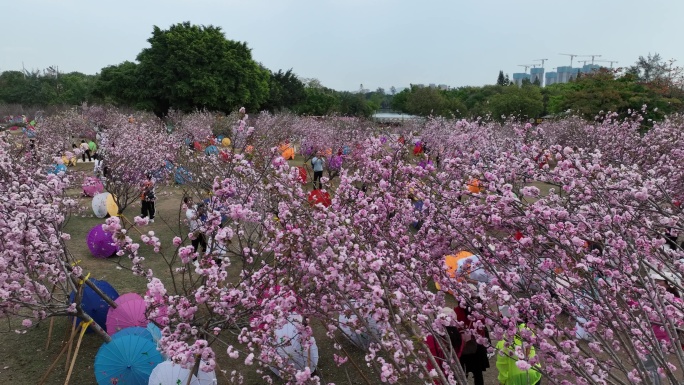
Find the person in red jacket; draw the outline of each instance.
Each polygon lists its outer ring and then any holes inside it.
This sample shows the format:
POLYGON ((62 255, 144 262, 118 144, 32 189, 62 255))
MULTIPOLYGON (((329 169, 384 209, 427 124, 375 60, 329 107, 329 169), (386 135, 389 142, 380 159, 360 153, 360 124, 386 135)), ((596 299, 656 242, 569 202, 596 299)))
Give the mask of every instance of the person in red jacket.
MULTIPOLYGON (((450 344, 457 357, 459 357, 461 353, 462 343, 461 334, 458 328, 454 326, 445 327, 446 336, 442 335, 430 335, 426 338, 425 342, 429 349, 437 364, 441 366, 443 372, 448 365, 447 357, 440 346, 448 347, 450 344)), ((455 321, 456 319, 456 315, 451 308, 445 308, 441 311, 455 321)), ((426 365, 428 371, 435 369, 431 361, 428 358, 426 365)), ((442 385, 438 378, 433 381, 437 385, 442 385)))
MULTIPOLYGON (((471 335, 470 331, 475 328, 474 322, 470 318, 470 310, 467 306, 466 308, 457 307, 454 309, 459 323, 463 322, 463 327, 459 330, 463 336, 462 340, 463 345, 459 359, 467 377, 470 372, 473 376, 475 385, 484 385, 483 372, 490 367, 487 349, 485 345, 480 344, 476 342, 477 335, 471 335)), ((484 327, 475 332, 480 336, 490 340, 488 329, 484 327)))

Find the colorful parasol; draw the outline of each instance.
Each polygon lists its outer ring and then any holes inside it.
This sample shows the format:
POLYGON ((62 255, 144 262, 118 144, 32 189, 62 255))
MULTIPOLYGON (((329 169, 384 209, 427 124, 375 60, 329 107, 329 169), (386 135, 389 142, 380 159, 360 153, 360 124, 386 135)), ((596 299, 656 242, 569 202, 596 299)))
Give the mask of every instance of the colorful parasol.
POLYGON ((118 250, 118 246, 113 243, 112 234, 108 233, 103 229, 103 225, 99 224, 90 230, 87 236, 87 244, 90 251, 95 258, 108 258, 115 254, 118 250))
POLYGON ((158 351, 155 343, 141 336, 129 335, 119 338, 113 339, 108 343, 103 344, 98 351, 96 356, 94 366, 97 385, 147 384, 154 368, 164 360, 158 351))
POLYGON ((145 314, 146 310, 146 303, 142 297, 133 293, 128 293, 126 298, 120 297, 115 301, 118 305, 117 308, 110 308, 108 312, 106 324, 108 334, 112 335, 117 332, 126 328, 135 326, 146 327, 149 321, 147 319, 145 314), (128 294, 133 294, 133 296, 128 296, 128 294))

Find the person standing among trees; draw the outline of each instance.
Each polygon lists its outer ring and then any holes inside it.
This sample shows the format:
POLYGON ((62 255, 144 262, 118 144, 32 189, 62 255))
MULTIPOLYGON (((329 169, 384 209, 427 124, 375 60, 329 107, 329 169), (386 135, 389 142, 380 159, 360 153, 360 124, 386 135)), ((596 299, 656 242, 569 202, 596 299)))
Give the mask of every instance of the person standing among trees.
POLYGON ((86 154, 88 158, 89 163, 90 162, 92 161, 91 157, 91 153, 89 145, 84 141, 86 140, 81 140, 80 148, 82 152, 83 150, 82 157, 82 161, 85 162, 86 154))
POLYGON ((143 182, 141 198, 142 202, 141 214, 142 218, 149 217, 149 223, 154 223, 155 211, 155 202, 156 198, 155 194, 154 183, 150 174, 146 174, 146 180, 143 182))
MULTIPOLYGON (((194 205, 192 198, 186 197, 182 200, 187 207, 186 212, 186 217, 188 220, 189 230, 193 233, 194 239, 192 239, 192 245, 194 251, 196 254, 200 245, 204 254, 207 249, 207 243, 205 235, 201 230, 202 223, 201 218, 204 214, 206 210, 204 204, 194 205)), ((192 260, 196 260, 195 256, 192 260)))
POLYGON ((88 143, 88 145, 90 152, 93 156, 95 155, 97 150, 97 146, 93 140, 90 140, 88 143))
POLYGON ((314 173, 313 184, 313 188, 314 190, 318 189, 322 189, 322 185, 321 180, 323 173, 324 166, 325 162, 325 158, 322 156, 322 152, 319 151, 318 153, 311 161, 314 173))
POLYGON ((523 330, 529 331, 524 322, 520 322, 518 326, 518 333, 514 338, 514 342, 508 347, 505 340, 500 340, 496 345, 497 355, 496 362, 496 366, 499 372, 498 380, 501 385, 535 385, 539 383, 541 379, 541 373, 534 368, 540 366, 537 363, 534 367, 527 362, 536 355, 534 347, 528 343, 524 342, 520 336, 523 330), (522 352, 525 356, 521 358, 517 356, 517 352, 522 352))
POLYGON ((477 339, 478 335, 489 340, 489 334, 487 329, 484 325, 483 328, 473 332, 475 328, 473 322, 470 318, 471 313, 469 307, 463 308, 459 306, 454 309, 455 314, 458 322, 463 324, 459 331, 462 335, 463 346, 461 349, 461 353, 459 360, 467 376, 472 373, 475 385, 484 385, 484 381, 483 372, 490 367, 487 347, 481 344, 477 343, 477 339))

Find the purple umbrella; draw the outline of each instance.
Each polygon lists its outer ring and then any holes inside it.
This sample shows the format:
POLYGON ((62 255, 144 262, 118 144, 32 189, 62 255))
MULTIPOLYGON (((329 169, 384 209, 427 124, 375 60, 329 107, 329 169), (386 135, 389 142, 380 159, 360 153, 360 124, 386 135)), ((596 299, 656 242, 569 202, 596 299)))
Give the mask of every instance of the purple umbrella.
POLYGON ((329 168, 332 170, 338 170, 342 167, 343 160, 342 156, 336 155, 331 158, 329 162, 329 168))
POLYGON ((87 244, 92 254, 97 258, 106 258, 111 256, 118 251, 118 247, 113 242, 111 234, 105 232, 101 224, 99 224, 92 228, 87 237, 87 244))
POLYGON ((99 178, 93 177, 86 177, 84 180, 82 187, 83 187, 83 192, 88 196, 93 196, 99 193, 103 192, 104 188, 102 183, 99 178))

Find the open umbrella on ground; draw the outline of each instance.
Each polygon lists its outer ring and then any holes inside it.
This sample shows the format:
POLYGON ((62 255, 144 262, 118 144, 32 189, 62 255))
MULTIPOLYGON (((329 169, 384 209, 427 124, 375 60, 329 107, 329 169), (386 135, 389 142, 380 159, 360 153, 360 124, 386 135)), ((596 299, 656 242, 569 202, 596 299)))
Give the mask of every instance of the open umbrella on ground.
POLYGON ((295 156, 295 152, 293 147, 288 143, 283 144, 279 146, 279 152, 280 150, 282 156, 287 160, 295 159, 294 158, 295 156))
POLYGON ((67 170, 66 166, 63 164, 53 164, 53 165, 49 167, 47 172, 50 174, 55 174, 55 175, 61 172, 66 172, 67 170))
POLYGON ((140 385, 148 383, 150 375, 155 367, 164 360, 158 351, 155 343, 141 336, 128 335, 114 339, 111 342, 103 344, 98 351, 96 356, 94 365, 96 380, 98 385, 115 385, 133 384, 140 385))
POLYGON ((150 333, 154 342, 157 344, 162 337, 162 333, 160 329, 154 323, 150 322, 149 322, 146 327, 147 329, 150 333))
POLYGON ((102 225, 98 224, 89 231, 87 238, 87 244, 90 251, 95 258, 107 258, 115 254, 118 250, 118 246, 113 243, 112 234, 105 232, 102 225))
POLYGON ((228 137, 221 139, 221 145, 224 147, 229 147, 231 145, 231 141, 230 138, 226 138, 228 137))
POLYGON ((96 217, 100 218, 104 218, 107 214, 107 199, 110 194, 108 193, 101 193, 95 195, 92 201, 92 207, 96 217))
POLYGON ((308 196, 308 201, 313 205, 321 204, 326 207, 330 206, 332 202, 329 193, 321 190, 312 190, 308 196))
MULTIPOLYGON (((486 283, 491 279, 483 268, 478 266, 480 260, 478 256, 466 251, 461 251, 454 255, 447 255, 445 258, 445 265, 448 275, 452 278, 457 278, 457 274, 460 279, 465 278, 476 281, 486 283)), ((441 290, 441 286, 436 281, 436 286, 438 290, 441 290)))
POLYGON ((306 167, 302 166, 299 166, 298 168, 299 176, 299 180, 302 184, 306 184, 307 182, 307 176, 308 178, 306 167))
MULTIPOLYGON (((301 315, 295 314, 288 317, 288 322, 275 331, 275 343, 278 345, 276 349, 279 355, 284 359, 287 364, 292 364, 297 370, 301 371, 308 367, 312 373, 316 370, 319 357, 318 347, 313 336, 309 337, 308 348, 304 347, 304 338, 299 332, 298 327, 301 326, 303 319, 301 315)), ((271 367, 271 369, 276 375, 280 376, 280 372, 277 368, 271 367)))
POLYGON ((209 145, 211 146, 206 147, 205 152, 206 155, 217 155, 219 152, 218 148, 214 145, 209 145))
POLYGON ((115 199, 115 195, 109 194, 106 199, 107 213, 111 216, 113 217, 118 215, 118 206, 115 199))
MULTIPOLYGON (((83 290, 83 297, 81 303, 82 308, 102 329, 106 329, 106 320, 108 311, 110 307, 108 303, 88 286, 86 285, 83 290)), ((114 301, 119 297, 118 292, 107 282, 94 279, 90 279, 90 282, 100 289, 107 296, 114 301)), ((75 294, 73 291, 70 295, 70 301, 74 302, 75 294)), ((76 325, 80 324, 80 318, 76 325)))
POLYGON ((481 183, 478 179, 471 179, 468 183, 467 187, 468 191, 474 194, 478 194, 484 192, 484 188, 481 183))
POLYGON ((352 312, 348 318, 343 311, 339 313, 338 320, 339 324, 338 326, 342 333, 355 345, 361 349, 367 351, 373 338, 379 339, 380 335, 379 329, 376 321, 372 317, 368 317, 365 323, 358 323, 358 317, 352 312))
POLYGON ((155 367, 150 376, 148 384, 151 385, 186 385, 189 377, 191 377, 190 385, 213 385, 217 384, 216 376, 214 371, 208 373, 202 371, 198 371, 197 376, 191 374, 190 370, 183 367, 170 361, 164 361, 155 367))
POLYGON ((146 304, 143 298, 138 295, 137 298, 128 297, 121 301, 121 297, 115 301, 118 305, 117 308, 110 308, 108 312, 106 324, 108 334, 112 335, 117 332, 126 328, 135 326, 146 327, 149 322, 145 316, 146 304))
POLYGON ((85 177, 82 187, 85 195, 92 197, 98 194, 103 192, 104 188, 103 184, 98 178, 94 177, 85 177))
POLYGON ((176 184, 183 185, 188 182, 192 182, 192 178, 189 171, 183 167, 178 167, 175 172, 174 175, 174 180, 176 184))
POLYGON ((121 330, 111 335, 112 339, 119 338, 130 335, 139 336, 147 339, 151 341, 156 343, 151 333, 147 328, 136 326, 132 327, 128 327, 121 330))

